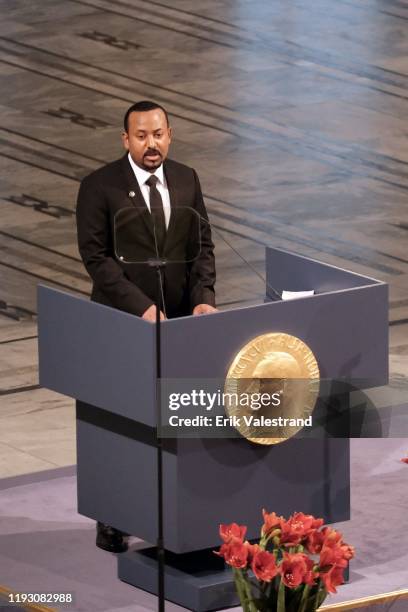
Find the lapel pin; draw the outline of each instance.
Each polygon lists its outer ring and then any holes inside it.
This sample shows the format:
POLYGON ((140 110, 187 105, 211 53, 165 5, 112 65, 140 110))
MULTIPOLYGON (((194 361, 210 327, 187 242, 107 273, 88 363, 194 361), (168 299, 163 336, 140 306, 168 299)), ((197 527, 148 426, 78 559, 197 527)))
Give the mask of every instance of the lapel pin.
POLYGON ((136 195, 134 191, 129 191, 128 196, 131 198, 135 197, 135 195, 136 195))

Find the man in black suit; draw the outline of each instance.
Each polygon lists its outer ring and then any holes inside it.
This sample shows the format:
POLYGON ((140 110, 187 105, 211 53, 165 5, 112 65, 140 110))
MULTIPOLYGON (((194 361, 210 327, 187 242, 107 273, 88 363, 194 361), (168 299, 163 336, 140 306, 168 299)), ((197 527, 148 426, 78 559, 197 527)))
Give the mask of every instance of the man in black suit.
MULTIPOLYGON (((173 248, 180 243, 180 233, 177 226, 181 207, 191 207, 200 215, 201 247, 198 257, 188 263, 174 263, 165 267, 163 275, 163 299, 167 317, 208 314, 215 311, 215 267, 211 232, 198 178, 193 169, 167 158, 172 133, 166 110, 154 102, 144 101, 135 104, 127 110, 124 120, 123 145, 127 152, 124 157, 97 170, 83 179, 79 190, 77 206, 77 222, 79 251, 93 283, 91 299, 100 303, 123 310, 154 322, 156 315, 155 303, 157 282, 155 270, 147 265, 123 263, 115 256, 113 231, 115 214, 121 209, 135 207, 147 219, 151 219, 151 232, 146 222, 146 241, 150 241, 152 257, 158 249, 163 259, 171 260, 173 248)), ((98 522, 97 546, 117 553, 126 549, 126 543, 122 533, 98 522)), ((191 252, 191 245, 186 245, 185 253, 191 252)))

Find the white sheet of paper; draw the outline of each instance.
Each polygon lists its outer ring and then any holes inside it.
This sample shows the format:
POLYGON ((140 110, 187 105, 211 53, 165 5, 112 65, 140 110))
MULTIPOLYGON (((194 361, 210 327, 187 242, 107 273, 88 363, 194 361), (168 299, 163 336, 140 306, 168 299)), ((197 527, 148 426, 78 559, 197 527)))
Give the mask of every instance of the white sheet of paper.
POLYGON ((283 290, 282 295, 282 300, 287 300, 305 297, 314 295, 314 290, 304 291, 298 291, 296 292, 283 290))

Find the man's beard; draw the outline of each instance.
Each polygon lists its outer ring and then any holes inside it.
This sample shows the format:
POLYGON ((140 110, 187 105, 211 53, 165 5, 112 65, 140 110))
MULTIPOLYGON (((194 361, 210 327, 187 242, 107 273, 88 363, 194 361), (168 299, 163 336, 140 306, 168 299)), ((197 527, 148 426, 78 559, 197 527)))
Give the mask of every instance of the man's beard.
POLYGON ((144 168, 148 171, 151 171, 157 169, 162 163, 163 159, 161 153, 157 150, 150 149, 144 154, 143 159, 143 164, 144 168), (154 160, 149 160, 148 159, 147 164, 145 160, 148 156, 154 156, 152 155, 158 156, 157 160, 153 161, 154 160))

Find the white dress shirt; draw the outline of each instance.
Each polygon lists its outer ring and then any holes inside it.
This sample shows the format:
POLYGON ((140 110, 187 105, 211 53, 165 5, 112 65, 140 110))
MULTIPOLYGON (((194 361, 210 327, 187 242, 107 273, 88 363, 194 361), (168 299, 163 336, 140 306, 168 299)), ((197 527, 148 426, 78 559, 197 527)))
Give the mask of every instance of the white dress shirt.
POLYGON ((160 194, 162 199, 166 228, 168 228, 170 217, 171 208, 170 203, 170 197, 163 169, 163 163, 156 169, 154 173, 149 172, 139 167, 133 160, 129 152, 128 157, 129 161, 134 173, 147 207, 150 212, 150 189, 146 182, 153 174, 156 176, 158 180, 156 187, 160 194))

